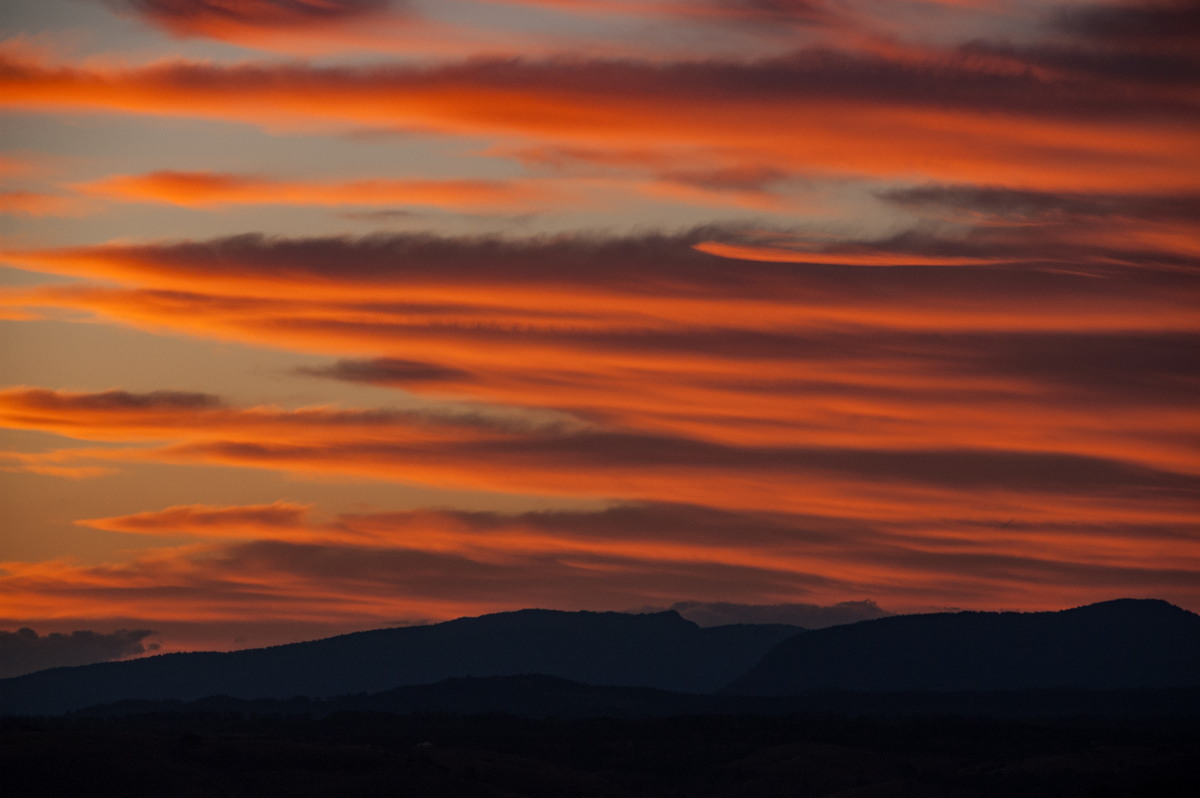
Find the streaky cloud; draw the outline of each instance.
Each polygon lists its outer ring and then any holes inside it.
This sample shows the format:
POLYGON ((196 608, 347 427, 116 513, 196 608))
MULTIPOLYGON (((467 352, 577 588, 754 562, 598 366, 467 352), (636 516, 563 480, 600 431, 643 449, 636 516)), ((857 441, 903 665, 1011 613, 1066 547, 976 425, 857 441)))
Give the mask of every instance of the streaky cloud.
POLYGON ((305 367, 297 369, 298 374, 355 382, 384 385, 406 385, 415 383, 459 381, 471 378, 469 372, 434 363, 405 360, 394 358, 379 358, 368 361, 354 360, 340 360, 330 366, 320 367, 305 367))
POLYGON ((231 26, 281 28, 317 26, 370 14, 389 7, 402 7, 406 0, 101 0, 116 9, 137 15, 179 36, 211 35, 231 26))
POLYGON ((653 151, 693 148, 715 164, 874 179, 924 178, 946 182, 970 180, 1058 190, 1195 191, 1196 160, 1187 127, 1200 118, 1200 110, 1188 94, 1077 76, 1040 75, 1034 69, 995 69, 967 53, 942 53, 933 58, 912 59, 830 50, 804 50, 781 57, 747 62, 711 60, 666 62, 586 58, 491 58, 432 66, 327 67, 263 62, 226 65, 177 61, 121 69, 54 64, 9 47, 0 52, 6 106, 44 112, 115 111, 247 121, 270 127, 327 125, 414 129, 570 148, 627 150, 634 145, 653 151), (1071 147, 1047 144, 1047 140, 1071 140, 1071 147), (513 114, 514 102, 528 111, 513 114))
POLYGON ((626 609, 632 604, 672 608, 704 624, 806 621, 811 628, 888 615, 875 601, 899 608, 921 605, 932 596, 955 606, 1040 608, 1045 602, 1098 599, 1115 594, 1159 593, 1186 599, 1196 583, 1171 526, 1141 528, 1142 540, 1158 542, 1113 557, 1085 524, 1068 540, 1055 542, 1056 526, 993 527, 987 536, 962 528, 960 537, 907 534, 888 519, 868 521, 774 512, 721 510, 703 505, 631 504, 596 511, 474 512, 442 510, 344 514, 319 523, 294 506, 278 502, 275 506, 178 507, 101 520, 97 526, 156 534, 193 533, 201 543, 146 551, 130 561, 98 565, 58 562, 6 563, 0 582, 14 614, 52 607, 66 616, 86 596, 92 610, 183 635, 201 619, 244 622, 247 616, 289 625, 324 624, 325 629, 360 629, 388 625, 401 611, 441 619, 528 606, 626 609), (839 601, 846 593, 877 597, 869 600, 839 601), (770 600, 779 596, 804 596, 808 602, 770 600))

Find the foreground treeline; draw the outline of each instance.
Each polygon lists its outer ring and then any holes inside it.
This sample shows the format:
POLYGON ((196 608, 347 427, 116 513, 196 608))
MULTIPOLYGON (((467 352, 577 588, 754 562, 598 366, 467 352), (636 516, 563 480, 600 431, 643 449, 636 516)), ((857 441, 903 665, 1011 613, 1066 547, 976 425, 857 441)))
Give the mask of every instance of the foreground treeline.
POLYGON ((966 717, 850 717, 841 715, 699 716, 660 718, 534 718, 505 715, 462 715, 343 712, 322 717, 184 712, 105 718, 0 718, 0 771, 6 796, 356 796, 479 796, 488 798, 585 796, 843 796, 1200 796, 1200 724, 1193 718, 1107 718, 1009 719, 966 717))

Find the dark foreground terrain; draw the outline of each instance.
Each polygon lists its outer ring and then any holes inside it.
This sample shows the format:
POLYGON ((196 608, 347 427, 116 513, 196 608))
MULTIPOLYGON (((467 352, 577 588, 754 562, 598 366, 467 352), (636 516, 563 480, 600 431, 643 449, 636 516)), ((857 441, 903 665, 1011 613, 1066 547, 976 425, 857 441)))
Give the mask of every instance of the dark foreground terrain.
POLYGON ((321 717, 192 712, 85 718, 0 718, 0 791, 6 796, 403 796, 559 797, 564 796, 862 796, 1200 796, 1200 725, 1195 718, 1108 718, 1010 719, 955 717, 855 717, 811 714, 775 716, 707 715, 665 718, 525 718, 512 715, 462 715, 343 712, 321 717))

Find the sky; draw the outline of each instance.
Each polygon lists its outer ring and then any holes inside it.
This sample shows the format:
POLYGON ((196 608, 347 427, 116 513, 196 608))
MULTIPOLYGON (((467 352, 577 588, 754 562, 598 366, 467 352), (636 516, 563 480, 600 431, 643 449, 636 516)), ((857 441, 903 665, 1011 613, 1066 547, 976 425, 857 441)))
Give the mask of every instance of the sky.
POLYGON ((8 0, 0 14, 0 502, 0 649, 79 650, 96 659, 189 649, 233 649, 522 608, 623 610, 676 607, 697 617, 763 620, 797 608, 849 619, 896 611, 1060 609, 1120 597, 1157 597, 1200 612, 1200 3, 1176 0, 8 0))

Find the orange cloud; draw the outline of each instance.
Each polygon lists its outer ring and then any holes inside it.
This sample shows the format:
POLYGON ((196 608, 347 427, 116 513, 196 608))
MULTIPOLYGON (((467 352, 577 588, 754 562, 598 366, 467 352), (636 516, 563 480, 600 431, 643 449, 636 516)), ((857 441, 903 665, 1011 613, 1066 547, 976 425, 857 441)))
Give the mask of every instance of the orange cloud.
POLYGON ((582 60, 480 61, 429 68, 403 67, 328 68, 265 64, 226 66, 180 62, 117 69, 51 65, 11 51, 4 59, 4 105, 46 112, 92 110, 244 120, 267 126, 353 124, 519 140, 581 148, 692 148, 708 152, 714 166, 741 164, 804 173, 890 179, 928 179, 1062 190, 1194 191, 1200 183, 1200 153, 1191 134, 1192 104, 1146 87, 1115 92, 1111 83, 1074 76, 1062 83, 976 68, 969 58, 947 54, 937 67, 865 56, 812 52, 752 63, 691 62, 674 64, 582 60))
POLYGON ((186 206, 210 208, 238 204, 347 205, 397 204, 431 206, 454 209, 515 211, 533 209, 565 198, 564 193, 541 183, 489 180, 394 180, 376 179, 340 182, 310 182, 281 180, 258 176, 203 172, 160 171, 144 175, 118 175, 73 187, 88 194, 129 202, 160 202, 186 206))
POLYGON ((83 452, 66 450, 62 451, 43 453, 0 452, 0 463, 8 462, 14 465, 0 465, 0 471, 15 473, 29 473, 69 479, 89 479, 107 476, 117 473, 119 469, 101 466, 62 465, 61 463, 73 461, 86 456, 83 452))
MULTIPOLYGON (((471 54, 483 51, 491 53, 577 51, 596 46, 592 39, 580 36, 537 35, 522 29, 520 18, 509 20, 492 15, 486 26, 438 21, 415 10, 409 0, 98 0, 114 8, 116 12, 135 17, 178 38, 207 38, 253 49, 305 56, 323 55, 332 53, 377 52, 410 57, 415 54, 441 56, 471 54)), ((602 50, 621 49, 615 42, 602 50)))
POLYGON ((40 165, 36 163, 29 157, 20 157, 8 155, 0 155, 0 177, 6 178, 13 177, 23 177, 38 173, 41 169, 40 165))
POLYGON ((1140 436, 1135 429, 1106 439, 1085 425, 1061 430, 1051 421, 1036 441, 1034 416, 1005 419, 1016 435, 1010 439, 986 437, 981 426, 959 443, 930 446, 926 437, 947 429, 948 406, 918 407, 926 431, 897 435, 862 412, 868 426, 853 440, 835 434, 841 419, 833 418, 827 445, 817 445, 821 428, 811 423, 812 437, 778 437, 775 443, 727 442, 693 436, 695 431, 657 419, 659 431, 638 433, 576 425, 540 425, 468 416, 435 418, 391 411, 308 409, 215 408, 213 402, 164 394, 66 394, 20 388, 0 393, 0 420, 8 427, 58 432, 82 439, 167 441, 164 447, 87 451, 88 459, 115 462, 172 462, 263 468, 298 474, 325 474, 479 490, 695 503, 742 509, 761 508, 847 519, 990 518, 1000 514, 1041 523, 1072 522, 1180 523, 1191 516, 1197 464, 1182 447, 1154 449, 1153 434, 1140 436))
POLYGON ((125 7, 179 35, 209 35, 234 27, 297 27, 326 25, 339 20, 372 14, 389 5, 392 0, 108 0, 117 8, 125 7))
POLYGON ((69 197, 41 192, 20 190, 0 191, 0 214, 8 214, 32 216, 64 216, 78 213, 80 209, 78 202, 69 197))
POLYGON ((529 606, 621 609, 699 594, 743 602, 768 603, 799 595, 821 602, 868 593, 897 608, 935 600, 955 606, 1041 609, 1061 603, 1151 592, 1184 603, 1195 600, 1196 550, 1168 526, 1139 528, 1142 544, 1123 556, 1105 543, 1129 538, 1132 528, 1108 537, 1097 526, 992 525, 987 536, 965 527, 935 527, 932 535, 910 535, 902 528, 768 512, 734 513, 701 506, 644 504, 591 512, 545 512, 510 515, 438 511, 344 515, 327 524, 311 524, 302 507, 279 504, 247 507, 184 507, 92 522, 121 531, 169 534, 187 530, 206 539, 199 545, 151 550, 128 562, 89 566, 60 562, 0 564, 0 586, 8 613, 17 618, 135 618, 158 629, 167 648, 184 648, 198 623, 235 622, 249 615, 283 625, 321 624, 338 631, 384 625, 418 610, 435 619, 529 606), (286 528, 297 536, 292 543, 275 537, 286 528), (1095 535, 1096 547, 1077 545, 1095 535), (243 539, 258 529, 263 538, 243 539))
POLYGON ((79 520, 76 524, 107 531, 149 535, 193 535, 204 537, 243 539, 272 539, 297 540, 297 534, 306 524, 306 518, 312 506, 278 502, 267 505, 228 507, 214 507, 198 505, 172 507, 161 511, 155 511, 117 517, 79 520))
POLYGON ((840 251, 816 249, 808 250, 738 244, 728 244, 717 241, 703 241, 694 245, 697 250, 722 257, 738 260, 791 263, 865 265, 895 266, 900 265, 937 266, 966 266, 1005 262, 1009 260, 999 255, 990 257, 911 255, 906 257, 894 251, 880 250, 874 251, 861 247, 848 247, 840 251))
MULTIPOLYGON (((760 252, 763 245, 739 230, 704 229, 680 236, 654 235, 608 239, 576 235, 524 240, 489 237, 455 239, 416 234, 367 238, 281 239, 241 236, 207 242, 123 244, 3 253, 7 262, 32 270, 121 282, 143 288, 142 302, 195 300, 198 312, 219 296, 221 313, 260 312, 262 298, 277 302, 297 324, 336 315, 346 323, 328 325, 330 340, 371 324, 379 336, 417 334, 450 337, 467 333, 456 328, 486 321, 556 331, 678 329, 678 324, 771 330, 849 323, 903 329, 1026 330, 1192 330, 1196 318, 1183 298, 1196 292, 1190 279, 1138 276, 1140 269, 1178 272, 1190 254, 1169 238, 1159 239, 1160 248, 1079 244, 1089 226, 1044 232, 1034 228, 974 232, 944 237, 916 231, 882 241, 825 243, 766 234, 767 247, 782 239, 789 246, 781 263, 740 260, 735 281, 729 277, 727 260, 695 249, 715 249, 730 255, 760 252), (855 273, 834 266, 880 265, 889 261, 899 268, 873 276, 871 292, 854 291, 855 273), (998 264, 1005 268, 972 270, 969 278, 948 271, 936 278, 913 264, 998 264), (656 281, 644 280, 649 263, 654 265, 656 281), (220 295, 211 294, 216 277, 221 279, 220 295), (713 233, 728 238, 714 243, 713 233)), ((127 295, 74 287, 11 292, 8 304, 80 304, 120 301, 127 295)), ((122 309, 138 318, 133 305, 122 309)))
POLYGON ((381 438, 399 444, 401 431, 410 443, 468 439, 472 437, 500 438, 521 432, 519 425, 510 433, 504 420, 465 412, 436 414, 393 410, 344 410, 325 406, 287 410, 275 407, 235 408, 211 395, 165 391, 139 394, 116 390, 98 393, 69 392, 30 388, 0 389, 0 422, 12 429, 36 429, 85 440, 125 440, 222 439, 242 433, 264 441, 293 442, 328 439, 372 441, 381 438))
MULTIPOLYGON (((119 174, 70 186, 93 197, 204 208, 257 204, 345 206, 411 204, 458 210, 535 210, 633 192, 698 204, 817 215, 798 198, 846 191, 878 230, 878 217, 911 220, 877 236, 726 225, 638 235, 275 237, 254 234, 203 241, 133 242, 6 251, 6 264, 78 280, 16 285, 0 293, 6 321, 45 316, 328 355, 330 361, 278 379, 333 379, 403 390, 440 401, 439 413, 372 407, 244 405, 209 393, 0 389, 0 426, 107 445, 0 455, 0 470, 74 479, 107 476, 124 464, 201 465, 612 503, 600 512, 499 514, 440 510, 324 516, 320 507, 261 498, 243 506, 185 505, 76 522, 91 531, 194 540, 104 563, 0 563, 5 614, 32 619, 110 618, 184 634, 251 615, 279 628, 334 631, 534 605, 616 610, 698 597, 755 602, 875 598, 896 609, 915 604, 1039 609, 1148 593, 1196 606, 1200 553, 1195 542, 1200 328, 1196 63, 1175 3, 1079 6, 1010 44, 981 40, 956 48, 877 32, 904 22, 866 19, 854 4, 747 0, 527 2, 712 25, 710 43, 828 41, 844 49, 805 49, 778 58, 618 57, 602 43, 553 58, 541 54, 570 40, 555 33, 512 39, 414 20, 405 5, 365 0, 113 0, 167 32, 303 53, 359 46, 459 53, 482 42, 525 57, 377 64, 61 61, 16 42, 0 45, 0 105, 17 111, 175 116, 250 122, 274 133, 355 128, 472 137, 487 155, 516 159, 540 177, 509 180, 319 179, 204 171, 119 174)), ((34 187, 0 193, 0 213, 64 214, 82 200, 34 187)), ((0 176, 29 177, 31 158, 0 158, 0 176)), ((930 0, 1015 14, 991 0, 930 0)))
MULTIPOLYGON (((172 446, 149 456, 305 472, 309 469, 447 486, 697 502, 718 483, 734 506, 778 506, 785 481, 802 477, 812 486, 804 498, 840 514, 882 492, 878 513, 928 513, 939 500, 969 509, 975 487, 923 489, 818 465, 853 453, 910 471, 897 457, 904 453, 959 451, 979 460, 1012 455, 1011 468, 1032 473, 1061 456, 1064 473, 1105 465, 1114 480, 1200 473, 1186 438, 1200 423, 1194 409, 1197 287, 1174 243, 1126 251, 1106 243, 1090 251, 1062 241, 1087 228, 1060 216, 1067 200, 1060 197, 1055 225, 1022 223, 949 238, 913 233, 867 244, 810 244, 796 259, 835 255, 846 264, 737 260, 734 279, 725 260, 695 249, 719 229, 672 237, 512 239, 441 239, 429 236, 280 240, 252 237, 158 245, 116 245, 10 255, 33 267, 156 287, 119 289, 72 286, 14 290, 11 301, 80 309, 126 325, 356 357, 308 374, 560 414, 579 420, 572 426, 542 432, 386 411, 231 407, 205 396, 82 395, 24 389, 5 392, 0 407, 7 424, 88 439, 162 441, 172 446), (589 446, 626 453, 630 463, 557 462, 589 446), (680 452, 673 465, 654 468, 634 442, 680 452), (991 250, 996 261, 962 267, 912 265, 980 256, 991 250), (513 457, 502 473, 477 465, 490 457, 513 457), (886 251, 896 260, 891 269, 875 269, 886 251)), ((1148 513, 1146 503, 1082 499, 1064 514, 1148 513)), ((1000 485, 997 504, 1036 514, 1054 513, 1044 498, 1000 485)), ((1032 208, 1053 198, 982 194, 976 205, 1032 208)), ((1075 197, 1073 215, 1088 216, 1110 201, 1075 197)), ((756 235, 798 251, 795 237, 756 235)), ((1087 478, 1064 493, 1086 493, 1087 478)), ((1169 501, 1163 512, 1177 518, 1180 508, 1169 501)), ((1142 211, 1163 214, 1158 200, 1142 211)))

